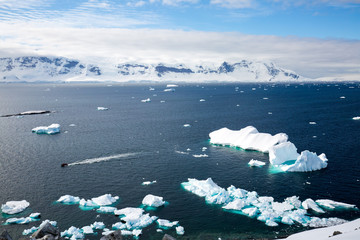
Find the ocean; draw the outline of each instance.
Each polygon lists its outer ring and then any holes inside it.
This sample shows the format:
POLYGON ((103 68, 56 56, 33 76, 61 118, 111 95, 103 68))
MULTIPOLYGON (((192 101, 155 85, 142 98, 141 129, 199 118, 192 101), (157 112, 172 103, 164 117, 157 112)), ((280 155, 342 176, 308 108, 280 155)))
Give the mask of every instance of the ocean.
MULTIPOLYGON (((0 115, 13 114, 31 110, 50 110, 50 114, 0 118, 0 204, 13 200, 28 200, 30 207, 15 217, 26 217, 32 212, 41 212, 41 220, 56 220, 61 232, 72 226, 81 227, 100 220, 109 228, 120 219, 110 214, 101 214, 93 210, 81 210, 78 205, 67 205, 55 203, 59 197, 67 194, 87 199, 108 193, 121 198, 114 206, 118 208, 139 207, 143 198, 148 194, 161 195, 168 204, 163 207, 147 211, 152 216, 179 222, 185 229, 185 235, 179 237, 172 228, 159 234, 155 223, 143 229, 140 239, 161 239, 165 232, 179 239, 220 239, 278 238, 307 229, 299 225, 270 227, 255 219, 222 210, 220 206, 206 204, 204 199, 182 189, 180 184, 190 178, 202 180, 210 177, 220 186, 226 188, 231 185, 251 191, 257 191, 260 196, 272 196, 277 202, 294 195, 303 201, 308 198, 317 199, 329 199, 360 206, 360 121, 351 119, 360 115, 360 83, 252 84, 181 84, 172 92, 164 92, 166 84, 76 84, 43 84, 1 84, 0 89, 0 115), (208 133, 223 127, 236 130, 252 125, 260 131, 273 134, 284 132, 300 151, 309 150, 318 154, 325 153, 329 160, 327 169, 304 173, 276 173, 269 164, 267 153, 210 145, 208 133), (61 124, 61 133, 54 135, 37 135, 30 130, 38 126, 47 126, 53 123, 61 124), (252 158, 268 163, 260 168, 250 168, 247 164, 252 158), (142 182, 155 180, 154 184, 143 186, 142 182), (105 111, 98 111, 97 107, 110 108, 105 111), (62 168, 61 163, 69 163, 68 167, 62 168), (193 157, 205 153, 208 157, 193 157), (149 97, 152 102, 141 102, 149 97)), ((23 230, 39 225, 41 221, 23 225, 3 225, 10 216, 3 213, 0 217, 0 231, 7 229, 14 239, 20 238, 23 230)), ((337 217, 350 220, 360 217, 360 211, 331 211, 319 217, 337 217)), ((97 235, 86 235, 87 239, 101 239, 100 230, 97 235)))

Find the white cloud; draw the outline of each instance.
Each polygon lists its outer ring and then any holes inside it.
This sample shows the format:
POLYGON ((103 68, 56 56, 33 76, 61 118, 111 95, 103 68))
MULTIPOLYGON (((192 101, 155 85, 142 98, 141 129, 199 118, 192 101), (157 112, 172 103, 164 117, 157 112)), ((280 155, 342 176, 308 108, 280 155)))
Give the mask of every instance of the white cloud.
POLYGON ((162 2, 164 5, 177 6, 183 3, 189 3, 194 4, 199 2, 199 0, 162 0, 162 2))
POLYGON ((209 4, 218 5, 222 7, 229 8, 239 8, 237 9, 246 8, 253 8, 255 4, 255 1, 253 0, 211 0, 209 4))
POLYGON ((357 74, 360 78, 360 41, 355 41, 307 38, 246 35, 245 34, 190 31, 169 30, 96 28, 87 29, 69 28, 42 28, 29 24, 10 24, 0 23, 0 28, 4 33, 0 39, 0 56, 44 55, 69 57, 101 65, 107 62, 125 62, 134 61, 147 63, 160 62, 194 64, 204 62, 218 63, 225 61, 235 62, 243 59, 266 60, 275 61, 278 65, 295 71, 307 77, 320 77, 357 74))

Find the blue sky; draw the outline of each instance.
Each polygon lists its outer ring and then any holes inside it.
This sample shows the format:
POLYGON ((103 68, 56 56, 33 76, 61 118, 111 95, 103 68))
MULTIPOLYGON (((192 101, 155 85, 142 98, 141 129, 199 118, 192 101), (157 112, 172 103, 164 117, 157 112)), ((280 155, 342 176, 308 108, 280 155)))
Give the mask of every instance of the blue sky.
POLYGON ((274 61, 280 65, 297 71, 306 76, 313 77, 354 75, 360 77, 360 0, 182 0, 29 0, 25 1, 9 0, 0 0, 0 56, 28 54, 39 54, 62 55, 66 57, 90 59, 97 61, 103 57, 109 60, 111 52, 111 61, 170 61, 174 62, 207 61, 213 62, 226 60, 235 61, 245 58, 274 61))

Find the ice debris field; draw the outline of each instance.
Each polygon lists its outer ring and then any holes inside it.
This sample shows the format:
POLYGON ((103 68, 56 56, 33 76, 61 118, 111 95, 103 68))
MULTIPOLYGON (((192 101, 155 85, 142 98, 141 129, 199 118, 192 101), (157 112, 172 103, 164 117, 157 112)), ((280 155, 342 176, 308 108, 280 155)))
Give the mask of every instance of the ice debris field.
POLYGON ((280 223, 289 225, 298 224, 308 227, 323 227, 341 224, 348 221, 338 218, 322 218, 311 215, 314 214, 318 215, 324 213, 329 210, 344 210, 348 209, 357 210, 355 205, 348 204, 325 199, 315 201, 309 198, 303 201, 299 200, 297 196, 288 197, 282 202, 274 201, 274 198, 269 196, 259 196, 256 191, 249 191, 239 188, 237 188, 232 185, 226 189, 219 186, 210 178, 206 180, 200 180, 189 178, 187 182, 183 182, 181 185, 184 189, 198 196, 203 197, 208 204, 215 204, 221 206, 224 210, 254 218, 265 223, 268 226, 274 227, 279 225, 280 223))
POLYGON ((247 150, 254 150, 270 154, 269 155, 269 162, 274 166, 285 172, 305 172, 319 170, 327 167, 328 161, 324 153, 317 155, 316 153, 305 150, 299 154, 294 144, 289 141, 286 133, 279 133, 275 135, 272 135, 268 133, 260 133, 254 126, 248 126, 237 131, 224 128, 214 131, 209 134, 210 139, 210 143, 223 146, 238 147, 247 150))
MULTIPOLYGON (((79 227, 72 226, 61 233, 61 236, 70 239, 83 239, 88 234, 97 234, 96 230, 103 230, 102 235, 107 235, 119 229, 121 230, 122 235, 131 235, 136 238, 142 234, 142 229, 156 222, 158 232, 162 232, 163 230, 174 229, 178 235, 182 235, 186 232, 183 227, 179 225, 179 221, 172 221, 165 219, 160 219, 156 216, 152 216, 148 213, 145 213, 145 209, 140 207, 129 207, 118 209, 112 206, 119 201, 119 197, 109 194, 105 194, 100 196, 89 199, 68 195, 61 196, 56 202, 62 204, 69 205, 78 204, 81 210, 85 210, 96 209, 97 212, 101 214, 112 214, 119 218, 118 222, 112 224, 111 229, 106 227, 103 222, 95 222, 90 225, 77 228, 79 227)), ((2 205, 1 208, 3 213, 12 214, 18 214, 31 205, 25 200, 20 201, 9 201, 2 205)), ((142 201, 143 207, 149 206, 155 208, 161 207, 168 203, 162 199, 163 197, 147 194, 142 201)), ((31 222, 40 220, 40 213, 31 213, 28 217, 14 218, 10 218, 3 224, 27 224, 31 222)), ((49 223, 56 227, 57 221, 44 220, 38 227, 32 227, 29 229, 25 229, 22 234, 27 235, 34 233, 45 224, 49 223)))

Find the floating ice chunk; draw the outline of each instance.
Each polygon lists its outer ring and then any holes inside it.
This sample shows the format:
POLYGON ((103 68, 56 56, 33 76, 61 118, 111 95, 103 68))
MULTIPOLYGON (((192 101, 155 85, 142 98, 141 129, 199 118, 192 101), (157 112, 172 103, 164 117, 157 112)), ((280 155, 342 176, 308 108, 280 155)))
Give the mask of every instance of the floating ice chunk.
POLYGON ((90 226, 85 226, 81 228, 81 229, 84 234, 94 234, 93 228, 90 226))
POLYGON ((75 197, 70 195, 63 195, 65 196, 61 196, 56 202, 58 202, 68 204, 78 204, 80 202, 80 198, 79 197, 75 197))
POLYGON ((213 144, 217 144, 227 146, 234 146, 242 148, 242 149, 255 150, 263 152, 268 152, 271 147, 279 143, 287 141, 288 137, 285 133, 280 133, 273 136, 273 135, 266 133, 259 133, 257 129, 253 126, 249 126, 237 131, 231 130, 227 128, 223 128, 212 132, 209 134, 210 138, 210 142, 213 144))
POLYGON ((68 126, 73 127, 77 126, 75 125, 77 124, 71 124, 68 126))
POLYGON ((97 208, 97 212, 102 213, 113 213, 118 209, 114 207, 103 206, 101 207, 98 209, 97 208))
POLYGON ((38 218, 24 217, 20 217, 22 218, 10 218, 6 220, 5 224, 25 224, 36 221, 40 221, 39 220, 38 218))
POLYGON ((260 167, 265 165, 266 163, 264 162, 252 159, 251 159, 248 164, 249 166, 254 167, 260 167))
POLYGON ((127 216, 135 216, 133 217, 138 218, 144 213, 144 209, 140 208, 126 207, 128 208, 125 208, 114 211, 114 214, 120 216, 124 215, 127 216))
POLYGON ((186 190, 195 194, 201 197, 205 197, 207 195, 214 195, 219 193, 219 192, 224 189, 220 187, 216 184, 215 184, 211 178, 209 178, 206 180, 200 180, 188 178, 188 182, 181 183, 182 187, 186 190))
POLYGON ((104 107, 97 107, 98 112, 99 111, 104 111, 109 109, 105 107, 104 107))
POLYGON ((156 232, 162 233, 164 231, 161 229, 156 229, 156 232))
POLYGON ((191 127, 191 125, 189 124, 184 124, 183 127, 191 127))
POLYGON ((288 216, 283 216, 281 220, 281 223, 289 225, 293 225, 294 223, 294 221, 288 216))
POLYGON ((340 99, 345 99, 346 97, 345 96, 341 96, 340 99))
POLYGON ((28 235, 33 233, 37 231, 39 228, 34 226, 35 227, 31 227, 33 228, 23 230, 22 235, 28 235))
POLYGON ((148 102, 151 102, 151 99, 149 98, 145 99, 140 101, 146 103, 148 102))
POLYGON ((1 209, 3 213, 10 214, 15 214, 23 211, 31 204, 25 200, 20 200, 22 201, 9 201, 4 204, 2 204, 1 209))
POLYGON ((356 117, 351 118, 354 120, 360 120, 360 116, 356 116, 356 117))
POLYGON ((336 209, 349 209, 356 208, 356 206, 351 204, 344 203, 326 199, 322 199, 320 200, 316 200, 316 203, 322 207, 325 208, 333 210, 336 209))
POLYGON ((28 216, 31 218, 35 218, 34 219, 42 217, 41 216, 41 214, 39 213, 32 213, 28 216))
POLYGON ((127 216, 120 218, 125 221, 126 221, 126 228, 131 230, 133 229, 137 229, 146 227, 153 223, 157 218, 156 216, 149 217, 151 216, 148 214, 144 214, 139 217, 137 217, 134 215, 125 215, 127 216))
POLYGON ((89 226, 91 226, 91 228, 96 229, 104 229, 105 228, 105 224, 102 222, 95 222, 89 226))
POLYGON ((98 207, 100 207, 91 200, 87 200, 83 198, 83 200, 82 198, 79 202, 79 205, 83 207, 89 207, 93 208, 98 207))
POLYGON ((102 234, 104 236, 108 235, 114 232, 116 232, 107 228, 104 228, 102 234))
POLYGON ((224 189, 221 189, 220 191, 213 195, 208 195, 205 197, 205 201, 211 204, 224 204, 229 202, 230 200, 230 196, 228 192, 224 189))
POLYGON ((241 198, 246 198, 247 196, 248 191, 247 191, 243 189, 235 188, 232 184, 231 186, 227 188, 227 190, 232 198, 238 198, 243 199, 241 198))
POLYGON ((112 229, 118 230, 119 229, 124 230, 122 229, 126 229, 126 224, 121 222, 118 222, 112 225, 112 229))
POLYGON ((179 86, 175 84, 167 84, 166 88, 174 88, 179 86))
POLYGON ((146 195, 142 201, 142 204, 145 205, 152 207, 159 207, 164 205, 165 203, 165 201, 163 201, 163 197, 156 196, 154 195, 149 194, 147 195, 146 195))
POLYGON ((203 99, 198 100, 201 102, 205 102, 207 100, 203 99))
POLYGON ((266 220, 265 224, 268 226, 273 227, 279 226, 278 225, 278 223, 274 222, 276 221, 270 220, 266 220))
POLYGON ((240 210, 246 206, 248 205, 245 200, 241 199, 234 199, 234 200, 230 202, 221 208, 223 208, 229 210, 240 210))
POLYGON ((258 208, 256 207, 248 207, 250 208, 246 208, 242 209, 242 211, 244 214, 249 216, 250 217, 255 217, 258 213, 258 208))
POLYGON ((70 228, 62 232, 61 233, 61 237, 68 237, 72 239, 83 239, 84 237, 84 235, 83 230, 73 226, 70 227, 70 228))
POLYGON ((175 89, 173 88, 168 88, 163 90, 165 92, 175 92, 175 89))
POLYGON ((177 227, 176 228, 176 233, 179 235, 184 235, 185 231, 184 232, 184 227, 180 226, 179 226, 177 227))
POLYGON ((272 202, 272 207, 275 211, 279 213, 283 213, 287 211, 289 211, 295 208, 296 207, 292 204, 286 201, 285 201, 281 203, 279 202, 272 202))
POLYGON ((149 86, 149 91, 154 91, 155 89, 156 88, 150 87, 149 86))
POLYGON ((52 124, 49 126, 40 126, 32 129, 32 132, 34 132, 38 134, 46 134, 50 135, 58 133, 60 133, 60 125, 58 124, 52 124))
POLYGON ((311 125, 316 125, 317 123, 313 121, 308 123, 311 125))
POLYGON ((269 153, 269 160, 272 165, 278 165, 282 164, 287 161, 291 160, 295 160, 298 158, 299 154, 297 153, 297 149, 293 143, 289 142, 283 142, 278 144, 271 147, 270 146, 269 153))
POLYGON ((132 231, 132 235, 136 237, 138 237, 142 234, 142 230, 140 229, 135 229, 132 231))
POLYGON ((104 194, 104 195, 94 198, 91 199, 96 205, 101 206, 110 205, 116 202, 119 198, 118 196, 112 197, 112 195, 110 194, 104 194))
POLYGON ((152 181, 146 181, 141 184, 143 185, 149 185, 153 184, 157 182, 156 180, 152 181))
POLYGON ((207 147, 202 147, 202 150, 203 152, 207 150, 207 147))
POLYGON ((307 150, 303 151, 301 154, 297 159, 295 163, 291 165, 284 165, 280 168, 284 171, 295 172, 303 172, 319 170, 327 167, 327 163, 328 159, 327 159, 325 154, 324 153, 318 156, 314 153, 307 150))
POLYGON ((177 225, 178 223, 178 221, 174 221, 172 222, 168 220, 164 219, 157 219, 157 222, 160 228, 172 228, 172 227, 177 225))
POLYGON ((198 158, 208 157, 208 155, 206 154, 193 154, 193 157, 198 158))
POLYGON ((312 199, 309 198, 307 199, 306 200, 302 202, 302 207, 307 210, 310 209, 311 209, 316 212, 321 213, 325 213, 312 199))

